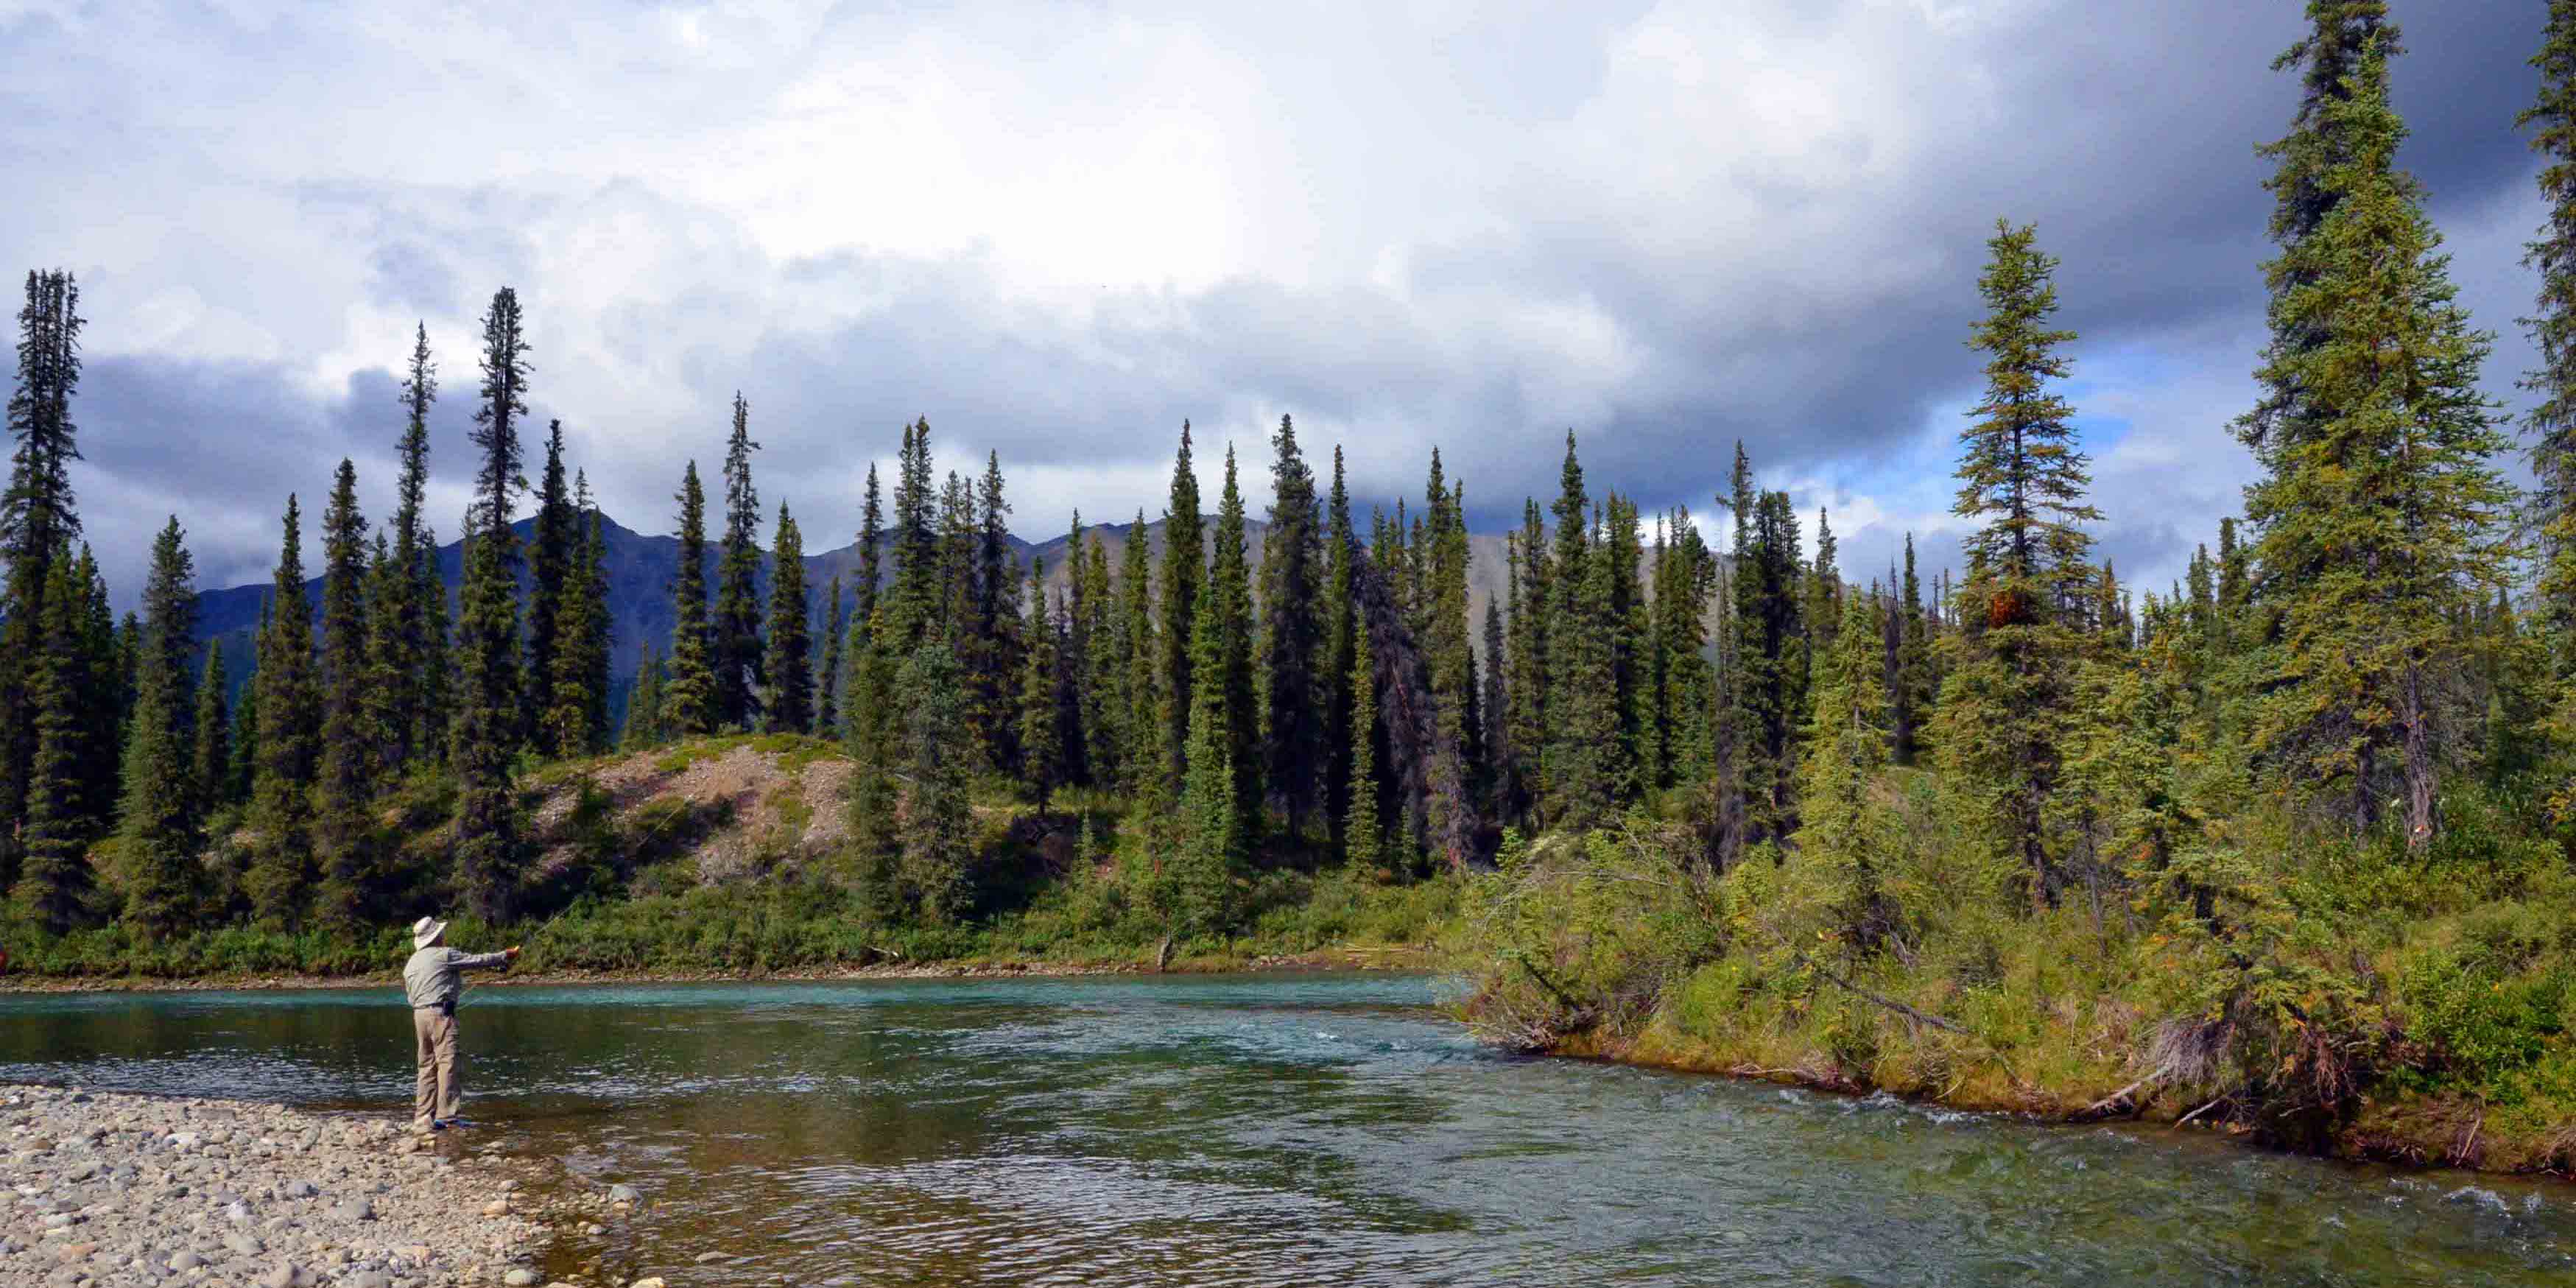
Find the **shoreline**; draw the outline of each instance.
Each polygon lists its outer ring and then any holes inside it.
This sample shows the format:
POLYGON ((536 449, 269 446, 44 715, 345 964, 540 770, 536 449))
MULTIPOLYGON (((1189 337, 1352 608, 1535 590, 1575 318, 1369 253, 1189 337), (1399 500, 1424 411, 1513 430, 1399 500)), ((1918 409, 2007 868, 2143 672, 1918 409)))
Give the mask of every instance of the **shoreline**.
POLYGON ((501 1141, 455 1133, 418 1138, 384 1112, 335 1112, 253 1101, 98 1091, 38 1084, 0 1084, 0 1145, 12 1173, 14 1219, 0 1236, 0 1279, 70 1285, 109 1282, 257 1284, 281 1288, 387 1288, 472 1282, 524 1287, 548 1282, 537 1272, 561 1232, 528 1197, 532 1188, 574 1189, 559 1163, 515 1154, 501 1141))
POLYGON ((1872 1084, 1827 1066, 1768 1067, 1727 1059, 1717 1048, 1653 1030, 1621 1040, 1590 1032, 1569 1035, 1537 1053, 1543 1057, 1760 1083, 1852 1098, 1887 1095, 1906 1102, 1970 1114, 2013 1117, 2054 1129, 2112 1126, 2164 1129, 2228 1146, 2340 1164, 2384 1166, 2422 1173, 2448 1172, 2467 1177, 2508 1177, 2576 1185, 2576 1173, 2547 1167, 2501 1167, 2446 1156, 2453 1129, 2447 1122, 2430 1129, 2411 1120, 2415 1102, 2376 1102, 2329 1138, 2331 1148, 2301 1149, 2257 1139, 2242 1126, 2214 1119, 2193 1124, 2202 1110, 2165 1102, 2157 1087, 2140 1082, 2096 1099, 2093 1092, 2061 1092, 2030 1086, 2013 1098, 1944 1094, 1872 1084))
MULTIPOLYGON (((851 966, 753 971, 665 970, 537 970, 483 974, 474 979, 476 989, 649 984, 848 982, 1180 975, 1303 973, 1330 971, 1431 971, 1441 967, 1437 954, 1421 947, 1332 948, 1304 953, 1176 960, 1162 967, 1150 962, 1060 962, 1041 959, 909 963, 883 962, 851 966)), ((341 976, 258 974, 162 978, 129 976, 0 976, 0 994, 138 993, 358 989, 399 986, 399 964, 379 972, 341 976)))

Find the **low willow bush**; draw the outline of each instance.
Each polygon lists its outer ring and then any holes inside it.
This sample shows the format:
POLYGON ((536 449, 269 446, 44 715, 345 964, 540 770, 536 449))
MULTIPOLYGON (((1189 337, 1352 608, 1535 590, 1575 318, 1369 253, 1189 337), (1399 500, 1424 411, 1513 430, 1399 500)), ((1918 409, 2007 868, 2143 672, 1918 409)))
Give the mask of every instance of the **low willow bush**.
POLYGON ((2567 1023, 2576 994, 2576 880, 2567 839, 2510 792, 2463 789, 2445 798, 2441 839, 2415 854, 2392 829, 2357 840, 2322 837, 2300 821, 2259 813, 2213 826, 2165 864, 2109 874, 2098 901, 2079 885, 2048 911, 2032 913, 2008 878, 1944 838, 1939 801, 1892 775, 1893 848, 1873 858, 1893 910, 1877 943, 1855 943, 1832 869, 1792 847, 1755 849, 1723 874, 1709 872, 1688 836, 1642 817, 1613 832, 1507 843, 1499 872, 1468 883, 1462 920, 1476 985, 1462 1013, 1487 1038, 1513 1047, 1581 1051, 2074 1118, 2135 1114, 2228 1124, 2260 1140, 2301 1149, 2510 1169, 2576 1169, 2576 1040, 2567 1023))

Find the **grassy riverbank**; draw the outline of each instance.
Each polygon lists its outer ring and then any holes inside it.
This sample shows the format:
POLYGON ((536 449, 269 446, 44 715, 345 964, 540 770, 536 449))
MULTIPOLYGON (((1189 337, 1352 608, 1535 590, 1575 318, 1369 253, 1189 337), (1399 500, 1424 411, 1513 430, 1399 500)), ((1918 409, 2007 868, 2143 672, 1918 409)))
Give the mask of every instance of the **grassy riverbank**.
POLYGON ((1580 843, 1558 838, 1507 848, 1504 873, 1470 895, 1464 952, 1481 965, 1466 1017, 1491 1039, 1517 1048, 1902 1096, 2061 1120, 2186 1121, 2297 1152, 2512 1172, 2576 1172, 2576 1049, 2565 1014, 2576 979, 2576 886, 2555 837, 2514 828, 2514 804, 2461 792, 2442 841, 2418 857, 2394 837, 2294 847, 2252 828, 2237 837, 2267 857, 2233 872, 2209 869, 2189 888, 2148 879, 2095 900, 2079 889, 2044 913, 2018 908, 1964 850, 1939 844, 1937 793, 1922 776, 1893 773, 1877 787, 1894 844, 1885 857, 1888 936, 1866 949, 1846 937, 1836 878, 1810 854, 1758 852, 1719 877, 1683 859, 1678 837, 1648 821, 1580 843))
MULTIPOLYGON (((451 912, 461 901, 442 882, 453 786, 437 776, 411 780, 379 806, 379 846, 402 894, 364 936, 260 925, 240 907, 196 933, 147 942, 115 920, 56 936, 26 924, 0 925, 13 983, 229 983, 275 979, 346 980, 387 975, 410 950, 404 927, 422 912, 456 917, 450 941, 466 948, 524 943, 518 978, 779 976, 852 972, 1215 969, 1312 960, 1446 962, 1461 891, 1456 878, 1349 869, 1310 849, 1275 845, 1238 884, 1239 919, 1227 934, 1174 934, 1155 838, 1132 826, 1121 803, 1108 797, 1066 792, 1044 813, 997 785, 977 795, 970 899, 962 914, 935 924, 895 911, 851 853, 846 760, 822 740, 773 736, 704 739, 641 753, 545 766, 528 775, 521 803, 531 839, 520 922, 497 927, 451 912)), ((203 858, 212 886, 241 865, 250 836, 234 827, 203 858)), ((115 855, 101 854, 100 870, 114 873, 115 855)))
MULTIPOLYGON (((1152 919, 1120 914, 1112 877, 1071 878, 1040 890, 1029 906, 980 923, 934 928, 882 923, 847 893, 815 886, 707 889, 580 906, 541 922, 496 929, 459 917, 450 940, 466 946, 525 944, 514 979, 701 978, 1239 969, 1328 965, 1435 966, 1449 961, 1459 886, 1447 878, 1394 886, 1339 871, 1270 874, 1255 885, 1253 924, 1241 935, 1174 940, 1152 919)), ((262 979, 337 982, 391 975, 410 949, 399 928, 360 942, 320 933, 286 934, 236 926, 157 944, 140 944, 113 928, 15 941, 7 984, 234 984, 262 979)))

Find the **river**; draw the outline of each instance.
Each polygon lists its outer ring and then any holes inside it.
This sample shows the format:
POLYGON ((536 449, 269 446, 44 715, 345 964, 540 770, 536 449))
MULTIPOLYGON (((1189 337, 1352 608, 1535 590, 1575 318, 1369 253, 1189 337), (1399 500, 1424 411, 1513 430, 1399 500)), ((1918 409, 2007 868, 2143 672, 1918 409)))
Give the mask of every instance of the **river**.
MULTIPOLYGON (((2576 1187, 2289 1159, 2166 1130, 2058 1127, 1706 1077, 1499 1055, 1480 1048, 1436 1010, 1438 983, 1419 977, 1337 974, 737 985, 477 988, 462 1015, 477 1131, 517 1149, 556 1156, 587 1180, 637 1184, 652 1200, 640 1217, 563 1249, 565 1265, 596 1254, 625 1274, 670 1270, 675 1284, 1004 1284, 2451 1285, 2567 1282, 2576 1272, 2576 1187)), ((381 989, 250 993, 9 995, 0 998, 0 1080, 284 1101, 316 1107, 408 1108, 412 1033, 396 991, 381 989)))

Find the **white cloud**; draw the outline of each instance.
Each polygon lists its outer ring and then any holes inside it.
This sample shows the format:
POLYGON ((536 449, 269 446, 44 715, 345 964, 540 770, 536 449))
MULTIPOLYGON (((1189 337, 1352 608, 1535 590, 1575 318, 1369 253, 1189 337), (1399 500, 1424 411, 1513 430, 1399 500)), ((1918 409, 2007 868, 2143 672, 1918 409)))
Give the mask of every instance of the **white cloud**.
MULTIPOLYGON (((682 458, 714 456, 733 389, 751 398, 768 496, 792 496, 810 532, 853 527, 864 468, 912 415, 929 415, 946 445, 1002 451, 1029 534, 1053 533, 1075 503, 1103 519, 1158 511, 1178 421, 1197 420, 1209 493, 1225 437, 1242 449, 1257 510, 1268 428, 1292 411, 1318 463, 1342 440, 1361 496, 1416 495, 1429 447, 1498 511, 1551 484, 1561 433, 1577 428, 1598 483, 1705 510, 1737 436, 1812 509, 1826 501, 1856 569, 1913 532, 1947 534, 1948 413, 1975 370, 1961 347, 1984 230, 1998 209, 2041 221, 2073 315, 2087 316, 2085 411, 2130 427, 2098 463, 2111 539, 2212 525, 2243 471, 2222 424, 2243 403, 2261 197, 2250 143, 2275 131, 2283 88, 2262 66, 2297 16, 2224 4, 2124 7, 2065 0, 1746 0, 1740 3, 1238 6, 981 4, 879 11, 830 3, 459 5, 425 11, 287 4, 44 6, 0 2, 0 163, 29 179, 0 206, 0 254, 83 274, 93 357, 165 364, 165 383, 293 404, 203 408, 208 433, 287 425, 185 475, 150 453, 101 452, 91 505, 176 507, 229 567, 269 556, 235 534, 270 523, 285 487, 321 490, 334 449, 358 453, 374 509, 393 418, 382 381, 425 318, 446 380, 441 467, 454 471, 480 306, 495 285, 515 284, 529 312, 538 418, 557 414, 612 513, 657 531, 682 458), (257 376, 235 385, 199 380, 209 363, 257 376)), ((2527 201, 2461 231, 2461 276, 2475 303, 2521 296, 2510 260, 2527 201)), ((2427 76, 2460 40, 2416 33, 2427 76)))

